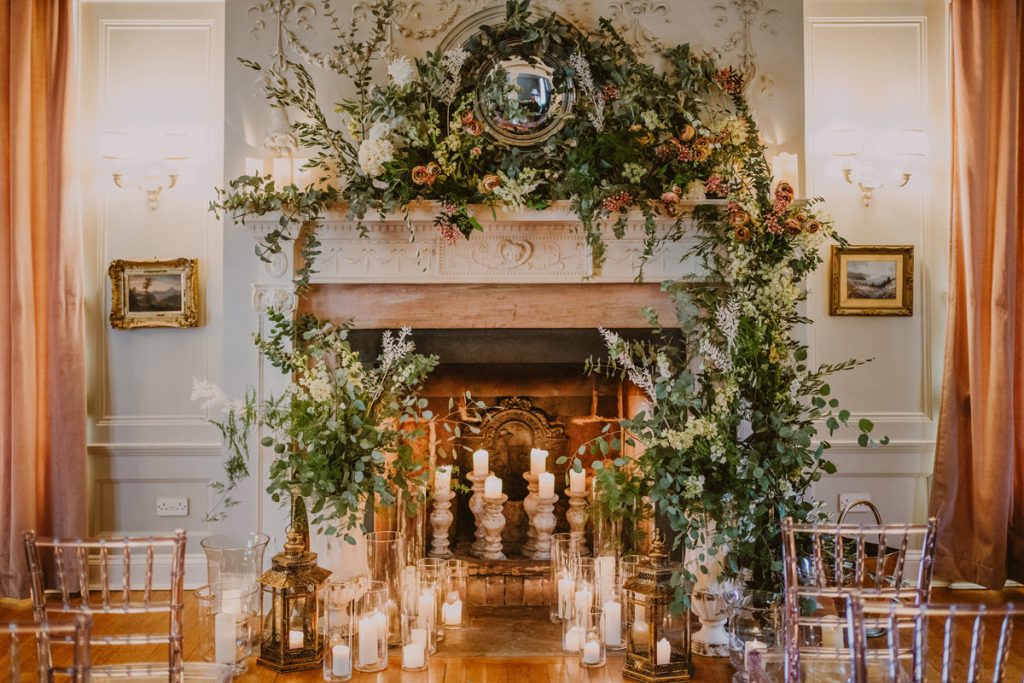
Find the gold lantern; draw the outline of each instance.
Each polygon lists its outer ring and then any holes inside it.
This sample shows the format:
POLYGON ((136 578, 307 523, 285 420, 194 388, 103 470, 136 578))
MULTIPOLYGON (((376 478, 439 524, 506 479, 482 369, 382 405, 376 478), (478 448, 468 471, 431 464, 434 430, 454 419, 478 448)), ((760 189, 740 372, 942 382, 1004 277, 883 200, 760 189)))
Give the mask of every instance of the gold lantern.
POLYGON ((306 550, 302 529, 293 525, 288 528, 284 552, 275 555, 272 560, 272 567, 259 578, 265 598, 269 598, 270 610, 264 621, 258 664, 279 672, 288 672, 318 668, 321 664, 323 655, 323 642, 318 626, 318 607, 320 591, 331 572, 317 566, 315 553, 306 550))
POLYGON ((679 563, 669 562, 661 532, 656 529, 652 535, 650 555, 626 581, 623 587, 627 611, 627 640, 626 663, 623 674, 625 678, 646 683, 691 681, 690 623, 688 610, 677 616, 670 612, 675 593, 673 577, 680 569, 679 563))

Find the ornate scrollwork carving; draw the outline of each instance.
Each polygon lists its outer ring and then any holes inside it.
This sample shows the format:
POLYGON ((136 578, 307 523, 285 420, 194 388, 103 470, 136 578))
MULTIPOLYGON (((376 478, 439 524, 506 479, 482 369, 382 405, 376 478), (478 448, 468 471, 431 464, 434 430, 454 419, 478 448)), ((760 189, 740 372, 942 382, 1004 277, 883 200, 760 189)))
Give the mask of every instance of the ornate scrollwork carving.
POLYGON ((640 55, 645 54, 647 45, 659 51, 664 50, 664 45, 657 36, 651 26, 660 24, 671 23, 671 12, 669 4, 660 0, 617 0, 609 5, 610 17, 615 25, 619 28, 623 36, 640 55))
POLYGON ((740 65, 748 85, 757 80, 759 84, 759 91, 764 96, 769 96, 775 84, 774 79, 767 74, 762 74, 756 79, 756 54, 753 41, 754 28, 771 35, 778 35, 778 24, 782 18, 782 11, 768 6, 765 0, 730 0, 717 3, 711 7, 716 16, 713 26, 720 28, 731 25, 730 16, 734 11, 737 25, 719 48, 724 52, 734 52, 740 56, 740 65))

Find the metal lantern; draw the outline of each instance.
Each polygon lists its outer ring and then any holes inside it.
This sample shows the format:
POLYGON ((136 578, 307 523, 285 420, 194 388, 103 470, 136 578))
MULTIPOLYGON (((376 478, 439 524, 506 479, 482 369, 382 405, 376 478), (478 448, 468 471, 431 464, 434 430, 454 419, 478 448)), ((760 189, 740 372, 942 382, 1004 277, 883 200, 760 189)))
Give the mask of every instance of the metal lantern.
POLYGON ((673 577, 680 569, 679 563, 669 562, 662 534, 656 529, 652 535, 650 553, 626 581, 623 587, 626 602, 627 638, 626 664, 623 674, 625 678, 646 683, 691 681, 690 625, 688 611, 676 616, 671 613, 671 604, 675 595, 673 577))
POLYGON ((302 529, 290 525, 283 551, 272 558, 272 567, 259 578, 265 598, 269 598, 270 610, 264 621, 258 664, 279 672, 288 672, 318 668, 323 659, 323 643, 318 624, 318 604, 320 591, 331 572, 316 565, 317 554, 306 550, 302 529))

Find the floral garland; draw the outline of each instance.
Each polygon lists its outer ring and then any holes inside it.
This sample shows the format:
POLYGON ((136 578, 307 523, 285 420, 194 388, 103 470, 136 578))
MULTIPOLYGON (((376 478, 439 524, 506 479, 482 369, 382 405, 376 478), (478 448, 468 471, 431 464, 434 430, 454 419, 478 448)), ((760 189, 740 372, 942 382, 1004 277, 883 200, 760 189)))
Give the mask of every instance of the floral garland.
MULTIPOLYGON (((212 205, 238 219, 301 206, 306 223, 316 225, 325 207, 342 202, 357 220, 372 212, 405 211, 410 201, 431 200, 441 204, 435 222, 444 239, 455 241, 482 229, 474 214, 474 206, 521 210, 547 207, 554 200, 569 200, 598 264, 605 254, 602 223, 611 222, 620 237, 631 210, 642 213, 648 257, 662 240, 675 238, 683 231, 682 200, 724 196, 723 177, 744 158, 748 129, 736 105, 744 106, 733 71, 718 69, 711 58, 682 45, 665 51, 663 72, 643 62, 606 19, 594 33, 581 31, 553 16, 533 17, 527 1, 509 0, 504 24, 484 27, 464 45, 415 59, 396 55, 387 60, 387 81, 372 82, 373 62, 384 59, 388 24, 394 12, 394 0, 375 0, 373 15, 376 21, 367 40, 356 40, 357 31, 338 29, 333 55, 352 55, 348 60, 300 50, 305 61, 351 78, 357 96, 337 103, 335 116, 321 109, 313 79, 303 62, 289 62, 290 72, 269 72, 254 62, 243 62, 268 77, 270 101, 304 115, 292 127, 302 145, 315 153, 309 166, 320 173, 320 183, 303 191, 276 188, 268 177, 241 176, 212 205), (495 55, 507 56, 512 51, 526 61, 549 57, 556 93, 575 93, 574 106, 562 116, 557 132, 535 147, 513 147, 487 133, 478 107, 480 99, 500 99, 507 80, 492 77, 495 55)), ((264 252, 274 252, 290 237, 286 230, 265 238, 264 252)))
MULTIPOLYGON (((832 444, 819 436, 819 424, 832 436, 839 428, 855 427, 860 446, 872 446, 873 424, 865 418, 852 425, 849 411, 840 408, 826 381, 829 375, 856 367, 865 361, 853 360, 811 368, 806 365, 808 347, 794 335, 796 326, 813 322, 797 312, 807 293, 800 284, 822 263, 821 248, 828 239, 844 245, 829 219, 815 214, 813 202, 795 202, 791 185, 773 181, 754 122, 740 95, 741 81, 734 72, 719 73, 746 125, 743 160, 711 182, 728 193, 727 207, 700 207, 696 215, 699 241, 691 253, 704 264, 700 282, 685 279, 662 284, 674 301, 681 338, 663 333, 652 343, 632 342, 603 330, 610 357, 591 367, 625 376, 644 393, 649 407, 622 423, 623 431, 645 448, 636 464, 617 458, 596 462, 597 468, 639 468, 628 476, 641 481, 643 489, 672 526, 678 546, 697 552, 697 562, 682 572, 692 582, 724 556, 725 576, 740 578, 753 588, 781 590, 782 582, 780 523, 786 515, 803 522, 822 518, 820 507, 809 495, 812 484, 837 468, 823 456, 832 444)), ((617 438, 597 452, 621 449, 617 438)), ((685 588, 680 584, 678 601, 686 602, 685 588)))

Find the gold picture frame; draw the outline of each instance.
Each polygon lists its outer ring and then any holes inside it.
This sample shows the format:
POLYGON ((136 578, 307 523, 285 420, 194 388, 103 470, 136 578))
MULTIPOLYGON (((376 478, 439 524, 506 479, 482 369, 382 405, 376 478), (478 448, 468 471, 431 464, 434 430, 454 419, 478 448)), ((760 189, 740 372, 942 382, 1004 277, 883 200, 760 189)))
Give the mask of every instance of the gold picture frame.
POLYGON ((836 316, 913 316, 914 249, 913 245, 866 245, 842 247, 834 244, 831 249, 830 270, 830 314, 836 316))
POLYGON ((198 271, 198 259, 179 258, 178 259, 126 260, 119 259, 111 262, 108 271, 111 282, 111 299, 110 324, 115 329, 125 330, 139 328, 184 328, 197 327, 199 322, 198 271))

